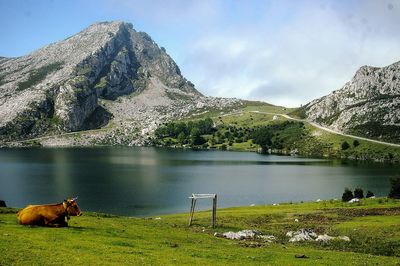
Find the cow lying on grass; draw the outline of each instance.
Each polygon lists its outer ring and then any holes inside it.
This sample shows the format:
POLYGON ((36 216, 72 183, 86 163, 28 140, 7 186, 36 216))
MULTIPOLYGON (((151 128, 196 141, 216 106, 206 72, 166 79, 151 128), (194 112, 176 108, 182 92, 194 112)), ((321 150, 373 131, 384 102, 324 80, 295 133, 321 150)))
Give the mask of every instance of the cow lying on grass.
POLYGON ((63 202, 58 204, 38 205, 29 205, 17 213, 18 220, 19 224, 24 225, 52 226, 55 227, 65 227, 69 225, 65 219, 65 217, 68 221, 70 216, 80 216, 81 212, 76 202, 77 198, 64 200, 63 202))

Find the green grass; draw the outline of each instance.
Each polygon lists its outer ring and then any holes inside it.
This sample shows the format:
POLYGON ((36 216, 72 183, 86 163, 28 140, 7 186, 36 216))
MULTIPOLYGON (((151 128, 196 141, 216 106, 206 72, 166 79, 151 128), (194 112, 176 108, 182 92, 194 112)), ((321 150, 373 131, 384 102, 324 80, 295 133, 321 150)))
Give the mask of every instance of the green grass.
POLYGON ((400 224, 400 201, 384 199, 367 199, 356 205, 352 205, 336 201, 327 201, 316 203, 301 203, 222 209, 217 211, 217 228, 209 227, 211 215, 209 211, 195 213, 194 225, 190 229, 187 225, 187 214, 171 215, 163 216, 161 220, 146 218, 132 218, 92 213, 85 213, 80 217, 71 217, 69 228, 54 228, 26 227, 17 224, 14 209, 0 208, 0 265, 48 265, 53 264, 88 265, 119 265, 123 264, 166 265, 308 265, 398 265, 400 261, 400 224), (345 234, 351 238, 351 242, 333 242, 328 244, 314 243, 289 243, 285 232, 300 228, 311 228, 320 233, 327 233, 334 236, 345 234), (268 244, 254 240, 238 241, 216 238, 212 233, 255 228, 267 234, 274 234, 277 238, 276 243, 268 244), (296 259, 295 254, 306 254, 309 259, 296 259))
POLYGON ((247 100, 246 105, 243 109, 243 111, 256 111, 274 113, 283 114, 287 114, 297 109, 295 108, 290 108, 279 106, 277 106, 262 102, 254 102, 248 101, 247 100))
POLYGON ((268 124, 273 119, 273 115, 267 114, 256 113, 252 113, 247 111, 248 112, 244 112, 223 116, 218 116, 218 118, 214 118, 215 121, 218 121, 223 123, 226 125, 235 125, 245 127, 243 126, 250 127, 268 124))
POLYGON ((339 135, 330 133, 316 128, 308 124, 306 126, 312 136, 314 136, 314 139, 321 144, 325 144, 325 156, 330 157, 364 158, 368 158, 376 160, 393 160, 400 161, 400 148, 398 147, 390 146, 363 140, 358 140, 360 144, 359 146, 355 147, 353 145, 354 138, 339 135), (341 145, 345 140, 350 144, 350 148, 345 151, 341 150, 341 145))

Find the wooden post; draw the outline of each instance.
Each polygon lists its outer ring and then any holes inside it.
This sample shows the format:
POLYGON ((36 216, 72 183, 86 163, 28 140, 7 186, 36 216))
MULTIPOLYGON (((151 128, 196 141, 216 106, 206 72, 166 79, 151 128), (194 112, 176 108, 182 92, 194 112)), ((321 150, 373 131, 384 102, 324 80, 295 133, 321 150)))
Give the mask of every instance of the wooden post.
POLYGON ((216 224, 216 217, 217 201, 217 196, 218 195, 214 194, 213 201, 213 205, 212 220, 212 227, 215 228, 216 224))
POLYGON ((194 194, 192 200, 191 204, 190 217, 189 222, 189 226, 191 226, 194 214, 194 213, 196 202, 197 199, 194 196, 194 194))
POLYGON ((217 200, 217 194, 192 194, 192 196, 188 198, 192 199, 191 200, 191 204, 189 222, 189 226, 193 225, 192 224, 193 219, 194 215, 195 207, 197 199, 207 199, 211 198, 212 200, 212 227, 215 228, 216 224, 216 220, 217 200))

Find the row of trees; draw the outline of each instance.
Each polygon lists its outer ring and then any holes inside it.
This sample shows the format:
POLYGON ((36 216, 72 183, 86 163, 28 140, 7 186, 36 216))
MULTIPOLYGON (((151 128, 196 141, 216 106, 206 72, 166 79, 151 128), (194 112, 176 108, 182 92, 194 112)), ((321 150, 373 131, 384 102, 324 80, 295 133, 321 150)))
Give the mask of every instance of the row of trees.
MULTIPOLYGON (((252 133, 251 138, 253 139, 253 143, 260 145, 262 152, 266 152, 269 148, 278 149, 284 149, 284 141, 281 137, 280 134, 286 131, 290 131, 289 138, 297 137, 301 138, 301 136, 297 136, 297 134, 301 134, 305 123, 301 122, 285 121, 286 122, 256 128, 252 133)), ((290 144, 290 141, 287 140, 288 143, 285 144, 290 144)))
MULTIPOLYGON (((364 193, 362 189, 360 188, 356 188, 353 193, 349 188, 345 188, 345 190, 342 196, 342 201, 347 202, 354 198, 356 198, 360 199, 364 198, 364 193)), ((390 193, 389 191, 388 197, 391 198, 400 199, 400 178, 391 178, 390 182, 391 186, 390 193)), ((370 198, 370 197, 374 196, 374 192, 368 191, 366 195, 366 198, 370 198)))
MULTIPOLYGON (((357 188, 354 190, 354 194, 349 188, 345 188, 345 190, 342 196, 342 201, 347 202, 354 198, 356 198, 360 199, 364 198, 364 192, 363 189, 359 188, 357 188)), ((368 198, 375 196, 373 192, 368 190, 366 195, 365 197, 368 198)))
POLYGON ((155 130, 155 135, 158 139, 162 139, 168 137, 176 139, 180 144, 185 145, 183 144, 202 145, 207 141, 201 135, 211 134, 216 131, 212 119, 207 118, 203 120, 184 122, 175 122, 177 123, 172 122, 168 123, 163 126, 155 130))
POLYGON ((163 126, 159 127, 155 132, 156 137, 160 138, 169 137, 177 138, 181 133, 187 136, 190 135, 193 130, 198 131, 201 135, 206 134, 210 134, 215 131, 213 124, 212 118, 207 118, 203 120, 184 122, 173 122, 167 123, 163 126))
POLYGON ((265 126, 247 127, 241 127, 234 125, 227 126, 222 124, 215 126, 211 118, 206 119, 186 122, 170 122, 158 128, 155 132, 156 139, 161 140, 164 144, 169 145, 176 143, 183 145, 187 144, 194 145, 202 145, 209 141, 210 146, 219 145, 231 145, 235 143, 247 142, 250 138, 254 144, 259 144, 265 153, 269 148, 276 149, 291 148, 289 147, 293 141, 289 138, 296 139, 298 134, 302 134, 303 130, 304 124, 300 122, 286 121, 282 123, 274 124, 265 126))

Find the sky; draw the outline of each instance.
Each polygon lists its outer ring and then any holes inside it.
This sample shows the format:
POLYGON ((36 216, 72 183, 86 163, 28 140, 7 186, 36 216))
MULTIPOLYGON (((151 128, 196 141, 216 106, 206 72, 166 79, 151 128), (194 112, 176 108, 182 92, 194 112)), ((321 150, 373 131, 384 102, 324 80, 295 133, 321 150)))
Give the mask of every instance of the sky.
POLYGON ((400 0, 232 0, 21 0, 0 0, 0 56, 12 57, 25 55, 47 44, 61 40, 78 32, 95 22, 117 20, 131 22, 136 30, 147 32, 160 46, 164 47, 179 66, 183 75, 194 83, 199 91, 208 96, 231 97, 253 100, 260 100, 289 107, 299 106, 340 88, 351 79, 357 69, 364 65, 383 66, 400 61, 400 0))

